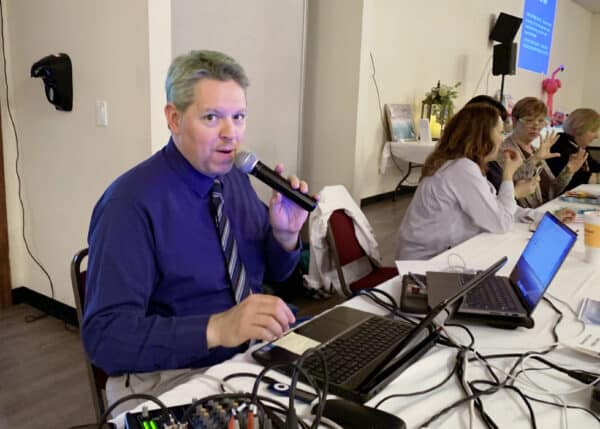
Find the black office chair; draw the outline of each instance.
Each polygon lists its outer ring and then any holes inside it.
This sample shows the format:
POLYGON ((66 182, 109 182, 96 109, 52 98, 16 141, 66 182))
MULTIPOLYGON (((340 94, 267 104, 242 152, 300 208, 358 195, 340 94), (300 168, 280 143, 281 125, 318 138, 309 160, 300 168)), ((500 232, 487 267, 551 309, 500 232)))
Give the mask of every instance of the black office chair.
MULTIPOLYGON (((71 277, 79 326, 81 327, 83 323, 83 313, 85 298, 85 292, 86 270, 81 269, 82 263, 88 254, 88 249, 86 248, 76 253, 71 263, 71 277)), ((86 355, 86 364, 91 390, 97 421, 99 421, 107 408, 105 397, 106 382, 108 377, 104 371, 92 364, 86 355)))

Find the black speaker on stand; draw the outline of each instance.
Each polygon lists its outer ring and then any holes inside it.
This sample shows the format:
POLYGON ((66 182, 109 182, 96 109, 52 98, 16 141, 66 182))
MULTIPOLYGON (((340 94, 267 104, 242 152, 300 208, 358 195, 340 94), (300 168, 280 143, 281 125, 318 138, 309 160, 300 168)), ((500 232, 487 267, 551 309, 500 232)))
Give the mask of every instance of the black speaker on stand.
POLYGON ((505 75, 512 75, 516 74, 516 66, 517 44, 512 42, 522 22, 522 18, 503 13, 500 13, 491 30, 489 39, 500 43, 493 46, 493 51, 492 74, 495 76, 501 75, 500 102, 503 102, 504 88, 504 83, 505 75))

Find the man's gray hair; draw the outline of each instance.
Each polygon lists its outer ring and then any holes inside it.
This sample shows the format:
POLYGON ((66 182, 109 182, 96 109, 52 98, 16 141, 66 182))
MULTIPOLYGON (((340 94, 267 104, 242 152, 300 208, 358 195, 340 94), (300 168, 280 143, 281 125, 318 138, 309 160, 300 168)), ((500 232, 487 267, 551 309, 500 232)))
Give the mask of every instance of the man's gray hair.
POLYGON ((241 88, 245 90, 249 85, 249 81, 245 72, 241 65, 232 58, 220 52, 214 51, 203 50, 201 51, 191 51, 187 54, 180 55, 174 59, 169 68, 165 84, 167 102, 173 103, 179 112, 184 112, 194 100, 194 90, 196 83, 202 79, 213 79, 221 81, 225 81, 232 80, 239 84, 241 88))

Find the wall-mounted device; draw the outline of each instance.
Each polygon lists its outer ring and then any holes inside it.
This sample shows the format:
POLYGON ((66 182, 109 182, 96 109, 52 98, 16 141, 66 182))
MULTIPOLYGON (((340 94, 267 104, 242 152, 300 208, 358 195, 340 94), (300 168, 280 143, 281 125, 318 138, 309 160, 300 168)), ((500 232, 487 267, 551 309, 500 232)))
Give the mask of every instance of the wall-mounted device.
POLYGON ((64 53, 59 53, 46 56, 33 64, 31 68, 31 77, 43 79, 46 97, 50 103, 54 105, 57 110, 68 111, 72 110, 73 91, 72 80, 72 66, 71 61, 68 55, 64 53))

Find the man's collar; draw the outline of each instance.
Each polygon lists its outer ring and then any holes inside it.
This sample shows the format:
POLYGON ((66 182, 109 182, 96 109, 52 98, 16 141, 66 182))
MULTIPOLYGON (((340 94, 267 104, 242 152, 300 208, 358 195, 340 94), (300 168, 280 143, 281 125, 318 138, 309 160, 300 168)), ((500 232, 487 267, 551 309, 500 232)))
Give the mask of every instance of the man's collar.
POLYGON ((202 197, 205 197, 209 192, 214 180, 215 179, 202 173, 195 169, 188 160, 184 157, 176 146, 172 138, 170 138, 169 141, 164 150, 165 156, 169 164, 180 178, 197 194, 202 197))

